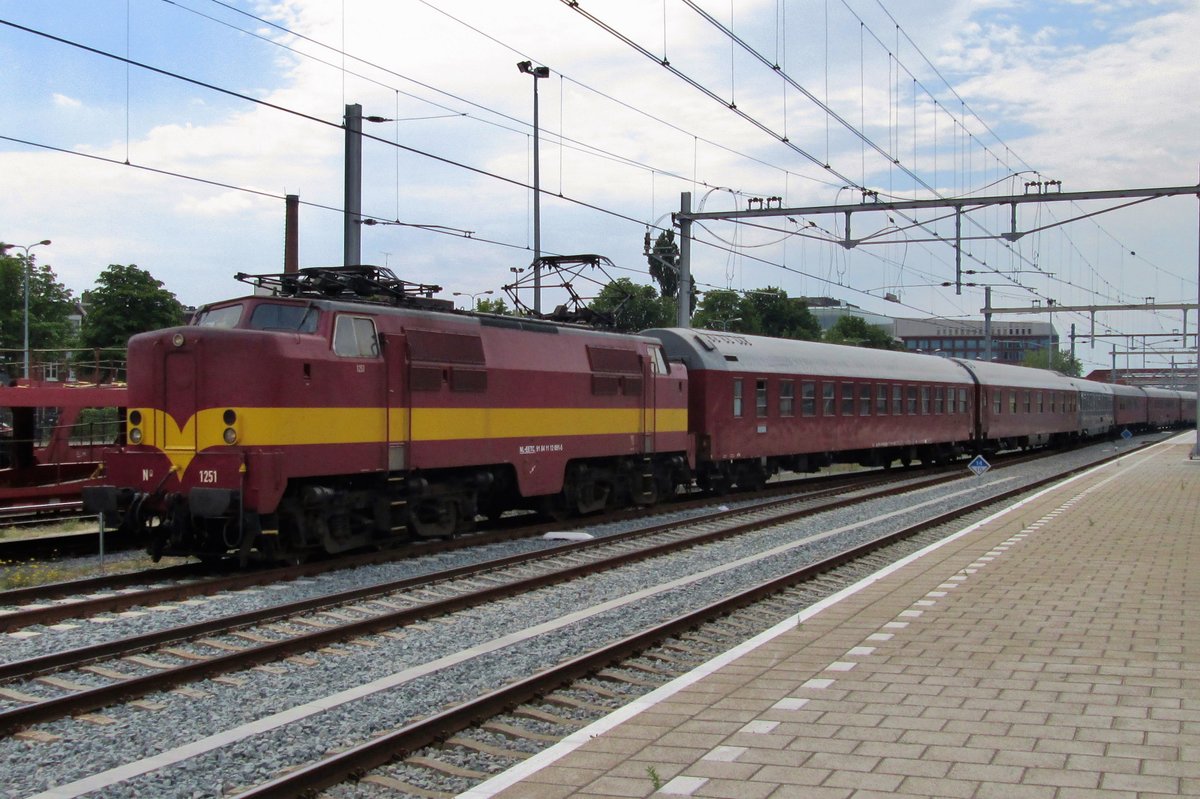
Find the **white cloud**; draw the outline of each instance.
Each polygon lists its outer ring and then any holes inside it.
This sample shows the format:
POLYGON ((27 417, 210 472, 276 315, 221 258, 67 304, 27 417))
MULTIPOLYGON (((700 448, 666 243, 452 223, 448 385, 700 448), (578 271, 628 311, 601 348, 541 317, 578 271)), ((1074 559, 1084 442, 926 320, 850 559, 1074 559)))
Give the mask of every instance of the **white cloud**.
POLYGON ((58 93, 53 93, 52 98, 55 106, 62 108, 78 108, 82 107, 82 103, 77 99, 58 93))

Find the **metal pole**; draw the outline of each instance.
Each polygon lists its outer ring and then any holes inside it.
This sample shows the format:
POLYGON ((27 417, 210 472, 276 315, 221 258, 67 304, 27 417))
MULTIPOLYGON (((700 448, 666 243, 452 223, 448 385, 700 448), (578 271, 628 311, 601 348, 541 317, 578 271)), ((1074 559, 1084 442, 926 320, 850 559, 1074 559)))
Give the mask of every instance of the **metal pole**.
POLYGON ((361 264, 361 200, 362 178, 362 106, 358 104, 346 104, 345 109, 345 117, 344 121, 346 134, 345 148, 344 253, 343 264, 348 266, 361 264))
POLYGON ((692 221, 686 215, 691 213, 692 192, 682 192, 680 206, 682 215, 679 220, 680 233, 679 284, 679 289, 677 297, 677 326, 681 328, 691 328, 690 310, 691 290, 692 283, 690 261, 692 221))
POLYGON ((534 312, 541 314, 541 267, 540 263, 541 253, 540 220, 540 158, 539 154, 540 146, 539 109, 538 76, 533 74, 533 118, 534 138, 533 159, 534 181, 533 214, 534 258, 534 312))
POLYGON ((29 275, 31 267, 28 248, 25 248, 26 258, 22 265, 23 273, 24 312, 23 323, 24 336, 23 355, 24 366, 23 375, 26 380, 30 380, 30 334, 29 330, 30 314, 30 282, 29 275))
MULTIPOLYGON (((1197 413, 1196 440, 1191 454, 1191 458, 1200 458, 1200 307, 1197 311, 1197 394, 1196 407, 1197 413)), ((1200 213, 1198 213, 1197 267, 1198 283, 1197 301, 1200 306, 1200 213)), ((1197 193, 1197 200, 1200 201, 1200 193, 1197 193)), ((1186 321, 1185 323, 1185 337, 1186 335, 1186 321)))
POLYGON ((985 286, 984 330, 984 360, 988 362, 992 361, 992 337, 991 286, 985 286))

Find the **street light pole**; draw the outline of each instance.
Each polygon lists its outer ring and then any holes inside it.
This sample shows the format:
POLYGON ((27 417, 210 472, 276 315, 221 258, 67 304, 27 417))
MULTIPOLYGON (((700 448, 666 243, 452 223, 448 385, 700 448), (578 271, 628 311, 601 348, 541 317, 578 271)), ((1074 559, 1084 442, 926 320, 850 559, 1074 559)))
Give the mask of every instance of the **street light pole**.
POLYGON ((540 262, 541 254, 540 231, 540 174, 539 151, 540 150, 538 80, 549 77, 550 73, 548 67, 533 67, 531 61, 522 61, 517 64, 519 71, 533 76, 533 119, 534 137, 533 160, 534 184, 533 192, 534 278, 534 312, 540 314, 541 310, 541 271, 540 262))
POLYGON ((484 295, 490 295, 494 294, 494 290, 484 290, 486 291, 472 293, 470 292, 453 292, 452 296, 467 296, 471 297, 471 305, 469 310, 474 311, 477 309, 476 297, 484 295))
POLYGON ((28 380, 31 372, 29 323, 30 319, 30 273, 32 265, 30 251, 33 247, 52 244, 50 240, 46 239, 30 245, 14 245, 8 244, 0 245, 0 253, 10 248, 16 247, 25 250, 25 260, 23 267, 24 318, 23 327, 24 346, 23 350, 24 362, 24 377, 28 380))

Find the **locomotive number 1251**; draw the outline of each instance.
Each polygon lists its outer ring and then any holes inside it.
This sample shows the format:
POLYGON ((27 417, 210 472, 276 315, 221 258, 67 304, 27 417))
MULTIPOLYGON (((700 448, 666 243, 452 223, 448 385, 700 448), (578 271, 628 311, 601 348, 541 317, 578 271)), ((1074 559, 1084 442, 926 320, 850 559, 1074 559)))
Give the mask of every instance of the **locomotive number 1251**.
POLYGON ((216 484, 218 481, 218 472, 214 469, 203 469, 198 472, 199 483, 204 484, 216 484))

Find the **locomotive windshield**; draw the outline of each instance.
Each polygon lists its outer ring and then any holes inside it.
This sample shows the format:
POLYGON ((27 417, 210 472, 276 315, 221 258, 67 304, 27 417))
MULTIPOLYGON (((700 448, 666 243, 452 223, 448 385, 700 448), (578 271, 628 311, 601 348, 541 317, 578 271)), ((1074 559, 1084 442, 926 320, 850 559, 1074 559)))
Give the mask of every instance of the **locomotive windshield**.
POLYGON ((202 327, 232 328, 237 326, 242 314, 243 308, 241 304, 232 305, 206 309, 199 313, 193 324, 202 327))
POLYGON ((318 312, 315 307, 290 304, 262 303, 256 306, 252 313, 249 325, 251 329, 295 332, 302 333, 313 333, 317 331, 318 312))

